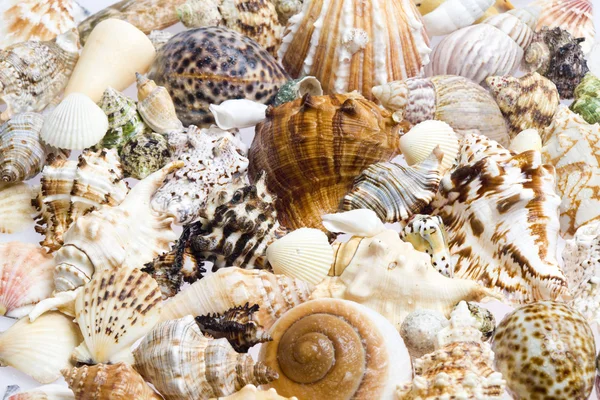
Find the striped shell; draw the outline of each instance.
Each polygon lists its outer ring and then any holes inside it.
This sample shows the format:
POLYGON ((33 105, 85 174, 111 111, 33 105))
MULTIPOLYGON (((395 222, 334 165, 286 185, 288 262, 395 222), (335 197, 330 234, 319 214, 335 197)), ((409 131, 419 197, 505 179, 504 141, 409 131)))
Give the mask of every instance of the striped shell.
POLYGON ((35 189, 24 183, 20 183, 5 185, 0 184, 0 215, 3 215, 0 219, 0 233, 15 233, 23 231, 31 225, 34 221, 35 209, 32 205, 32 201, 35 196, 35 189))

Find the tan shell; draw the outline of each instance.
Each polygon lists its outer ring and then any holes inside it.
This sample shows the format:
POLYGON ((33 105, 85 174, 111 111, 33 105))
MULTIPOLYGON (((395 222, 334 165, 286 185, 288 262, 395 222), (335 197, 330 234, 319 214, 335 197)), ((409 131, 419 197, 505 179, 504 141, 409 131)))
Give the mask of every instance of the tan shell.
POLYGON ((177 117, 174 104, 167 90, 161 86, 157 86, 155 82, 136 72, 137 87, 138 91, 138 102, 137 107, 140 114, 146 124, 155 132, 165 134, 174 131, 179 131, 183 130, 183 126, 177 117))
MULTIPOLYGON (((46 385, 12 395, 9 395, 9 389, 11 386, 7 387, 7 391, 5 393, 6 400, 75 400, 75 397, 72 391, 67 387, 61 384, 49 384, 51 385, 46 385)), ((16 392, 20 388, 15 385, 16 392)))
POLYGON ((239 391, 231 395, 225 397, 213 398, 209 400, 298 400, 297 397, 285 397, 278 395, 276 390, 272 388, 268 390, 260 390, 255 386, 250 384, 245 386, 239 391))
POLYGON ((35 196, 34 193, 35 189, 26 184, 22 183, 11 184, 3 186, 0 182, 0 215, 2 216, 0 220, 0 233, 15 233, 20 232, 32 225, 35 211, 31 203, 35 196))

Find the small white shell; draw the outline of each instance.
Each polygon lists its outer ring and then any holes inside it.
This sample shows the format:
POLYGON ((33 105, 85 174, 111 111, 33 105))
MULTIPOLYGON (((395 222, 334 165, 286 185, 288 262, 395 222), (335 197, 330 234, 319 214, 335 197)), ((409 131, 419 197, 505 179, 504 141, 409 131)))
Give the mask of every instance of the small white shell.
POLYGON ((454 163, 459 150, 459 144, 458 137, 450 125, 442 121, 432 120, 428 120, 415 125, 412 129, 400 138, 400 150, 409 165, 413 165, 419 163, 428 158, 436 146, 439 146, 444 155, 442 163, 442 170, 447 171, 454 163))
POLYGON ((536 129, 526 129, 521 132, 511 140, 509 147, 509 151, 510 150, 518 154, 530 150, 541 151, 542 147, 542 143, 540 135, 536 129))
POLYGON ((92 146, 100 141, 104 136, 108 129, 108 118, 99 106, 96 105, 90 98, 83 94, 79 93, 72 93, 65 98, 47 117, 44 122, 40 135, 45 142, 55 147, 74 150, 80 150, 92 146))
POLYGON ((487 9, 494 4, 495 0, 449 0, 444 2, 433 11, 425 15, 423 18, 427 31, 430 36, 439 36, 448 34, 456 30, 470 25, 483 16, 487 9))
MULTIPOLYGON (((75 400, 74 393, 69 388, 62 385, 54 384, 42 386, 15 394, 5 399, 8 400, 75 400)), ((8 388, 5 395, 5 397, 8 393, 8 388)), ((19 389, 17 386, 17 392, 19 389)))
POLYGON ((354 235, 352 236, 372 237, 386 230, 385 226, 373 210, 365 209, 357 209, 355 210, 323 215, 323 226, 330 232, 335 233, 339 232, 354 235))
POLYGON ((34 222, 32 216, 36 213, 30 201, 35 197, 30 186, 24 183, 16 183, 16 184, 4 186, 0 185, 0 233, 14 233, 21 232, 34 222))
POLYGON ((269 245, 266 252, 268 261, 273 269, 274 274, 283 274, 293 278, 297 278, 312 284, 316 284, 326 277, 330 269, 333 262, 333 249, 328 240, 327 236, 321 230, 309 228, 301 228, 286 235, 269 245))
POLYGON ((449 322, 442 313, 436 310, 422 309, 410 313, 403 322, 400 328, 400 333, 409 352, 412 358, 418 358, 435 350, 436 346, 438 333, 444 328, 449 325, 449 322))
POLYGON ((267 106, 247 99, 234 99, 224 101, 219 105, 211 104, 209 108, 214 117, 216 123, 219 128, 225 130, 246 128, 255 126, 266 118, 265 113, 267 106))

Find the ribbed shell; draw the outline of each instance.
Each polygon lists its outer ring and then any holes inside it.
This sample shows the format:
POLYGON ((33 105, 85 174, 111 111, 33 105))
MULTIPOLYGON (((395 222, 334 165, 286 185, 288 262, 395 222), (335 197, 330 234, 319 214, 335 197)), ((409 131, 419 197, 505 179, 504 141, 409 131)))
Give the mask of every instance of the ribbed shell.
POLYGON ((247 385, 239 391, 231 395, 226 397, 212 398, 209 400, 298 400, 297 397, 285 397, 278 395, 276 390, 272 388, 268 390, 259 390, 256 386, 252 385, 247 385))
POLYGON ((344 195, 351 189, 354 179, 369 165, 382 161, 390 161, 398 152, 398 137, 391 115, 355 92, 346 95, 314 96, 306 95, 302 98, 268 110, 266 122, 257 124, 255 137, 249 152, 249 176, 252 182, 258 179, 263 170, 267 173, 267 187, 278 199, 276 204, 280 223, 287 228, 312 227, 322 229, 321 216, 336 211, 344 195))
POLYGON ((277 374, 261 363, 254 363, 250 355, 236 353, 226 339, 213 339, 204 337, 192 316, 189 315, 183 318, 159 323, 143 340, 135 352, 135 367, 145 379, 154 385, 167 400, 183 400, 192 398, 201 400, 228 395, 240 390, 247 384, 265 384, 277 378, 277 374))
POLYGON ((449 34, 458 29, 471 25, 477 20, 483 16, 487 9, 491 7, 495 0, 469 0, 465 1, 459 0, 453 0, 444 2, 432 12, 425 15, 423 19, 428 33, 432 36, 437 36, 449 34))
POLYGON ((161 86, 157 86, 155 82, 136 72, 137 87, 138 91, 138 109, 141 116, 148 126, 155 132, 162 134, 166 134, 173 131, 179 131, 183 130, 183 126, 177 117, 174 104, 167 90, 161 86))
POLYGON ((33 218, 35 211, 31 203, 35 196, 33 187, 21 182, 20 183, 5 185, 0 184, 0 214, 2 217, 0 220, 0 233, 15 233, 23 231, 33 223, 33 218))
POLYGON ((591 73, 587 73, 584 78, 574 91, 575 101, 570 105, 571 110, 582 116, 585 121, 590 124, 594 124, 600 122, 600 79, 591 73))

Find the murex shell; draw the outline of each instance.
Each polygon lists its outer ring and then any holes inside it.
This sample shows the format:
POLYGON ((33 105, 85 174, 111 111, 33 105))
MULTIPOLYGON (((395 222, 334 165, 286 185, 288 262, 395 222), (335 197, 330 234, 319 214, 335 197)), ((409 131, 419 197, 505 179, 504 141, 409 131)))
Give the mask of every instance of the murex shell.
POLYGON ((167 400, 183 400, 192 398, 204 400, 213 397, 227 396, 241 389, 247 384, 265 384, 278 377, 277 373, 261 363, 254 363, 250 355, 236 353, 226 339, 213 339, 204 336, 191 315, 182 318, 159 323, 142 341, 138 348, 134 351, 136 369, 148 381, 154 385, 167 400))
POLYGON ((595 124, 600 122, 600 79, 591 73, 587 73, 581 82, 576 88, 574 92, 575 101, 570 106, 571 110, 582 116, 585 121, 590 124, 595 124))
POLYGON ((342 199, 352 187, 355 178, 369 165, 382 161, 390 161, 398 152, 398 137, 391 115, 356 92, 342 95, 316 96, 306 95, 302 98, 267 110, 267 119, 256 126, 256 134, 249 152, 249 176, 251 181, 256 182, 264 171, 267 175, 267 189, 277 197, 276 206, 280 223, 287 228, 313 227, 322 229, 321 216, 336 211, 342 199))
POLYGON ((284 33, 283 41, 278 54, 283 66, 293 78, 309 75, 314 76, 320 81, 326 94, 345 93, 357 90, 368 99, 373 99, 371 88, 389 81, 400 80, 418 75, 429 61, 429 40, 420 15, 412 0, 370 0, 354 3, 348 3, 344 0, 335 0, 329 1, 305 1, 302 11, 290 19, 284 33))
POLYGON ((219 104, 226 100, 244 98, 266 104, 270 103, 275 97, 279 89, 289 78, 277 61, 253 40, 234 31, 218 27, 207 27, 188 30, 177 34, 159 50, 150 70, 149 78, 168 90, 174 102, 177 115, 184 124, 208 125, 214 121, 209 109, 209 104, 219 104))
POLYGON ((438 194, 432 203, 433 215, 440 215, 447 229, 450 250, 455 262, 454 271, 455 277, 472 279, 487 287, 502 291, 509 301, 527 302, 568 296, 566 281, 559 267, 556 254, 559 225, 557 212, 560 202, 559 196, 554 192, 555 179, 553 166, 542 163, 540 152, 528 151, 515 155, 489 139, 477 134, 470 134, 464 137, 457 168, 443 178, 438 194))

